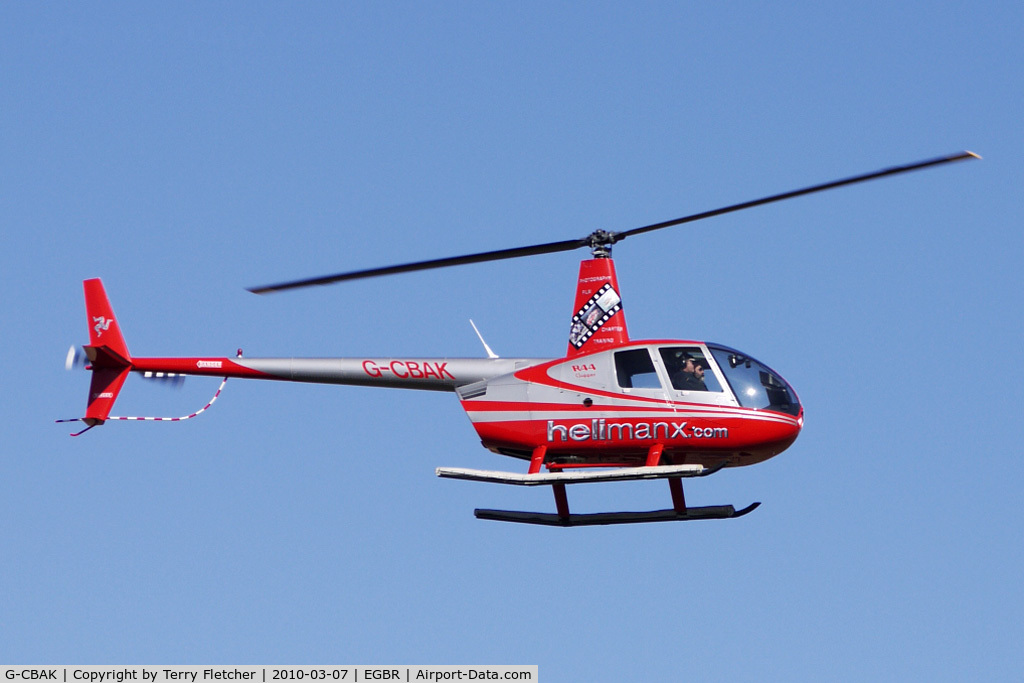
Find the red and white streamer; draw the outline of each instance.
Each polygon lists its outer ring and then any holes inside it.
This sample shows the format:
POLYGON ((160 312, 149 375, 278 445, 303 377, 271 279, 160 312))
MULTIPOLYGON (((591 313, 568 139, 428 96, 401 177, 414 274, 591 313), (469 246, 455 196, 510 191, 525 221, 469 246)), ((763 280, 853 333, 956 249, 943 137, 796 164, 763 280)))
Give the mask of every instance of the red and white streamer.
POLYGON ((109 416, 107 420, 140 421, 169 421, 173 422, 187 420, 197 416, 209 409, 218 398, 228 379, 229 378, 225 377, 216 392, 207 404, 200 409, 193 413, 185 416, 177 417, 149 417, 127 416, 109 416))

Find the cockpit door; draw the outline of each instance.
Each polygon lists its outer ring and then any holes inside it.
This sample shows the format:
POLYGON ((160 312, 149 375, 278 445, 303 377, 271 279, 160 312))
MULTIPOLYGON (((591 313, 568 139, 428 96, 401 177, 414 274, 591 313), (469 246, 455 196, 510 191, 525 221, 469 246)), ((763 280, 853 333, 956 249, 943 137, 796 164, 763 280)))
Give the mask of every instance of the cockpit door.
POLYGON ((715 362, 714 358, 702 344, 680 344, 661 346, 657 354, 663 366, 667 381, 668 393, 673 402, 696 403, 733 406, 738 405, 715 362))

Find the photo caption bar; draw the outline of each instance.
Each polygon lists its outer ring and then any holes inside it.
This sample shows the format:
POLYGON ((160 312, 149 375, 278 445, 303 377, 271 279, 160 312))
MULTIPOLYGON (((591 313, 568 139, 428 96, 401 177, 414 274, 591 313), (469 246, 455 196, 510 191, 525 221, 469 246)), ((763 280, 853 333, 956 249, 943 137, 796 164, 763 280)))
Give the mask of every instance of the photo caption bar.
POLYGON ((351 683, 387 681, 394 683, 461 681, 538 681, 538 665, 344 665, 318 666, 306 665, 288 666, 160 665, 100 666, 96 665, 82 666, 62 665, 58 666, 0 666, 4 674, 0 683, 125 683, 129 682, 150 683, 216 683, 239 682, 267 683, 318 682, 329 683, 340 682, 351 683))

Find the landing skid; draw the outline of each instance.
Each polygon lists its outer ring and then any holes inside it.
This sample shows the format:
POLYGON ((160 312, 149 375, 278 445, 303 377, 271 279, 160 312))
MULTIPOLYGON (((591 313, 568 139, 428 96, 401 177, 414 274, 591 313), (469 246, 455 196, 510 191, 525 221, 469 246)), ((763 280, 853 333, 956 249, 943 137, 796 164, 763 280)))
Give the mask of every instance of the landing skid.
POLYGON ((527 474, 457 468, 437 468, 436 473, 440 477, 526 486, 547 485, 552 486, 557 512, 549 513, 480 509, 474 511, 476 518, 499 521, 565 527, 735 518, 748 514, 761 504, 756 502, 740 510, 731 505, 692 507, 686 505, 681 478, 686 477, 702 477, 715 473, 724 466, 724 462, 708 469, 700 465, 684 465, 627 467, 601 471, 589 470, 576 470, 542 473, 538 471, 527 474), (673 505, 672 509, 636 512, 617 512, 576 514, 570 513, 565 488, 566 484, 667 478, 673 505))
POLYGON ((482 519, 552 526, 586 526, 674 521, 681 521, 736 518, 748 514, 761 504, 756 502, 738 511, 732 505, 697 507, 688 507, 682 512, 671 509, 643 512, 626 512, 573 514, 563 517, 556 513, 541 513, 478 509, 474 511, 476 518, 482 519))

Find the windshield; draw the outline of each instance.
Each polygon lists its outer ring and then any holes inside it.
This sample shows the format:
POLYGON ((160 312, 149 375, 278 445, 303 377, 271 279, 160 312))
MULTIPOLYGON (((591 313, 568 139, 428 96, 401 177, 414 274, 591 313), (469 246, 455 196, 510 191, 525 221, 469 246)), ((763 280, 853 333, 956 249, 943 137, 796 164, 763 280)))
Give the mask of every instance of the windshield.
POLYGON ((760 409, 768 409, 787 413, 795 416, 799 414, 800 406, 795 393, 785 380, 771 369, 748 356, 733 349, 708 345, 711 352, 727 380, 740 404, 745 407, 760 409))

